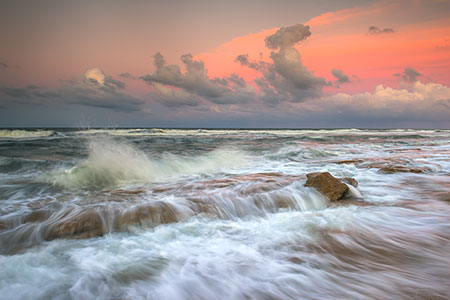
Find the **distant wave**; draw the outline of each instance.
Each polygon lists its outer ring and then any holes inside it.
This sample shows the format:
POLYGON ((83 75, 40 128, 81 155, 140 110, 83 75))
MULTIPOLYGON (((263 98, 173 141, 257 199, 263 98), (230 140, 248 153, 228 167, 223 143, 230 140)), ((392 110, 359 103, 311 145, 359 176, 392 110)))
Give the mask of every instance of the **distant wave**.
POLYGON ((181 136, 185 137, 210 136, 266 136, 289 137, 294 137, 307 140, 320 141, 339 138, 352 137, 356 138, 365 137, 369 139, 375 137, 383 139, 417 139, 437 136, 444 131, 430 130, 396 129, 375 129, 371 130, 351 129, 195 129, 185 128, 173 129, 151 128, 116 128, 98 128, 96 129, 76 130, 71 133, 84 136, 102 135, 139 137, 140 136, 163 136, 165 137, 172 136, 176 137, 181 136))
POLYGON ((4 130, 0 130, 0 139, 15 139, 32 138, 47 137, 55 133, 51 130, 8 130, 2 129, 4 130))

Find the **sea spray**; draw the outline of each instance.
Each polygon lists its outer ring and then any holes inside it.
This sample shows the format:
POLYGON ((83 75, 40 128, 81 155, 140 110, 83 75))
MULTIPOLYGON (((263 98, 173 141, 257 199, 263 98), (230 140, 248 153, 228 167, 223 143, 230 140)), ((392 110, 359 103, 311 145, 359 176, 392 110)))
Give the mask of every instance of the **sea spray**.
POLYGON ((194 157, 181 156, 168 153, 163 153, 159 159, 152 158, 136 147, 122 140, 115 140, 104 136, 90 139, 89 146, 89 157, 70 169, 63 169, 57 170, 48 175, 43 176, 44 181, 56 185, 68 188, 78 188, 95 189, 130 184, 137 182, 156 182, 191 174, 216 173, 228 169, 245 165, 248 161, 244 153, 236 150, 224 149, 217 149, 205 154, 194 157))

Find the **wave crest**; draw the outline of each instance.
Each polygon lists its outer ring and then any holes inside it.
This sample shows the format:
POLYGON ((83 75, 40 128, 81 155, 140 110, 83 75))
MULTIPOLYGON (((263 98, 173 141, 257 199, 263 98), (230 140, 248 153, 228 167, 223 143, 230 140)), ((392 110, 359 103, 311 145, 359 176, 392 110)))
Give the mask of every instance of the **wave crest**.
POLYGON ((206 154, 194 157, 181 156, 168 153, 163 154, 160 159, 152 159, 142 151, 124 142, 114 141, 108 138, 103 138, 90 141, 89 147, 90 151, 87 159, 70 169, 59 169, 44 177, 44 181, 59 186, 70 188, 82 188, 93 189, 127 184, 135 182, 155 182, 179 177, 185 175, 191 175, 209 173, 215 173, 244 164, 247 160, 245 154, 237 150, 220 149, 214 150, 206 154))

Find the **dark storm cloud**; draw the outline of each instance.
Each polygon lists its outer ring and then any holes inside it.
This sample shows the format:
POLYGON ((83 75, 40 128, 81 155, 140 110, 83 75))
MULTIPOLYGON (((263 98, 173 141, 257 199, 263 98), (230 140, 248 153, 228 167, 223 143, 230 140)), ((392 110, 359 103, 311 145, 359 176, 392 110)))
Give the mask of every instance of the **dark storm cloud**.
POLYGON ((405 68, 404 71, 405 72, 393 74, 396 76, 401 77, 404 81, 412 83, 417 81, 418 79, 418 77, 422 76, 422 74, 412 68, 405 68))
POLYGON ((369 32, 369 34, 377 35, 378 34, 386 34, 393 33, 396 31, 392 28, 384 28, 382 29, 376 26, 372 26, 374 25, 370 26, 368 30, 369 32))
POLYGON ((342 70, 336 69, 333 68, 331 71, 332 75, 336 78, 335 84, 339 85, 340 84, 351 82, 350 77, 343 72, 342 70))

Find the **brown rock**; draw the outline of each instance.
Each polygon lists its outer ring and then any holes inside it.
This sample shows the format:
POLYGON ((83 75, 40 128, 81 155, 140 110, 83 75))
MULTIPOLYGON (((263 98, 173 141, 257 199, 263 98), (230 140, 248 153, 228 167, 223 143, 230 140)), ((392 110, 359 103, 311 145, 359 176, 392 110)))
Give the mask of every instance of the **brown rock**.
POLYGON ((342 181, 346 183, 351 185, 356 188, 358 187, 358 183, 357 180, 351 177, 344 177, 346 178, 341 178, 341 182, 342 181))
POLYGON ((340 199, 349 191, 349 187, 338 179, 334 177, 328 172, 324 172, 320 173, 311 173, 307 174, 307 180, 305 186, 309 187, 313 187, 330 199, 332 201, 336 201, 340 199))
POLYGON ((50 212, 45 211, 41 210, 37 210, 39 211, 34 211, 28 214, 23 217, 23 223, 34 222, 41 222, 45 220, 50 216, 50 212))
POLYGON ((334 162, 337 164, 359 164, 365 161, 362 159, 351 159, 349 160, 344 160, 334 162))
POLYGON ((412 167, 402 166, 393 165, 389 166, 385 166, 380 168, 378 172, 388 174, 399 173, 426 173, 431 171, 431 169, 424 167, 412 167))
POLYGON ((177 210, 170 204, 162 202, 155 202, 149 205, 141 205, 130 208, 121 213, 115 218, 114 223, 114 227, 117 229, 122 230, 128 226, 147 225, 155 225, 172 223, 177 222, 182 219, 183 216, 177 212, 177 210))
POLYGON ((74 216, 66 218, 57 223, 50 226, 46 235, 46 239, 51 240, 59 238, 88 238, 92 237, 101 236, 106 233, 106 229, 103 223, 103 219, 99 213, 94 211, 86 211, 74 216))

